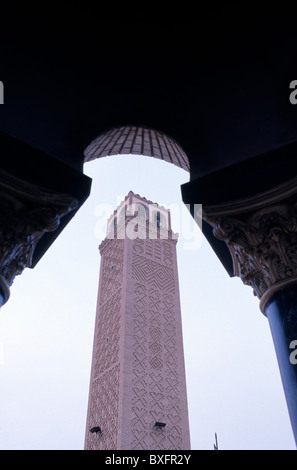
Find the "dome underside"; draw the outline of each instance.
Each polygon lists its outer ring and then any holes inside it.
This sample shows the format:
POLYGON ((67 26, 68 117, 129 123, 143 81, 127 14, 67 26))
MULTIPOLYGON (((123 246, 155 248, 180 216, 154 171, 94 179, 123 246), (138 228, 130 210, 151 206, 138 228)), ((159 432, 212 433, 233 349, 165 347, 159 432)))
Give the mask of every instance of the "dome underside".
POLYGON ((153 157, 169 162, 187 171, 190 171, 188 158, 183 150, 175 140, 161 132, 143 127, 129 126, 124 126, 110 129, 93 140, 85 150, 85 163, 95 159, 113 155, 129 154, 136 155, 141 155, 153 157))

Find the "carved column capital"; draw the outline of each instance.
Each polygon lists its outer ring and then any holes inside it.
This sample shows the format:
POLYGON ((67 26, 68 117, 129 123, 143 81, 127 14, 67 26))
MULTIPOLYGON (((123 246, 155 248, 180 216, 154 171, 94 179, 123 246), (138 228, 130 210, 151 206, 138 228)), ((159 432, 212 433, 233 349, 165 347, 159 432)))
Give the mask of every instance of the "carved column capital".
POLYGON ((266 196, 271 196, 271 192, 240 202, 234 203, 233 208, 231 203, 203 208, 203 219, 212 226, 215 237, 227 244, 232 258, 234 275, 240 277, 244 284, 250 285, 253 289, 255 295, 262 301, 274 290, 290 283, 297 282, 297 193, 297 186, 291 185, 290 192, 279 190, 277 198, 274 191, 274 198, 266 196), (282 197, 285 193, 287 197, 282 197))
POLYGON ((31 267, 32 257, 37 244, 45 232, 55 231, 60 223, 61 218, 68 213, 76 208, 77 204, 76 200, 69 196, 64 194, 58 194, 21 180, 1 170, 0 176, 0 286, 5 298, 4 301, 8 301, 10 289, 16 275, 21 274, 25 267, 31 267))

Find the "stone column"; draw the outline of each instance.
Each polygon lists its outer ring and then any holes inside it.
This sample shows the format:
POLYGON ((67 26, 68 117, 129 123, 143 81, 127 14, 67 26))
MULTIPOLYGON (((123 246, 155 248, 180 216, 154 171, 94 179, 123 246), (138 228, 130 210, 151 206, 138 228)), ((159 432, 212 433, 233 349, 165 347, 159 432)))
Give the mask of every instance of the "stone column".
POLYGON ((264 193, 244 199, 215 205, 203 205, 203 219, 213 227, 213 232, 216 238, 225 242, 229 249, 233 262, 234 275, 240 277, 244 284, 251 286, 254 293, 260 300, 260 309, 268 319, 270 325, 294 436, 297 444, 297 177, 264 193))
POLYGON ((65 194, 57 193, 37 186, 15 177, 7 172, 0 170, 0 307, 8 300, 10 293, 10 287, 14 280, 15 276, 21 274, 24 268, 31 267, 33 254, 36 247, 43 235, 47 232, 55 231, 59 226, 61 218, 72 211, 77 207, 77 201, 72 197, 65 194))

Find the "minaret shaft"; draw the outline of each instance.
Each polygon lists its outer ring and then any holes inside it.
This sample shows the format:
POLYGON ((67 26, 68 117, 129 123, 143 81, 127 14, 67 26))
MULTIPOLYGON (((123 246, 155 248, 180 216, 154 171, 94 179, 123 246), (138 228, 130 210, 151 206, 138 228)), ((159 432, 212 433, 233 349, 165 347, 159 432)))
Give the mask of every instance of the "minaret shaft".
MULTIPOLYGON (((190 449, 190 444, 180 305, 176 252, 176 238, 171 230, 169 212, 154 204, 154 208, 162 215, 149 217, 154 213, 148 210, 139 218, 139 211, 135 222, 135 215, 129 215, 128 204, 139 204, 148 208, 149 202, 130 192, 125 201, 126 211, 125 223, 117 217, 114 237, 106 238, 100 246, 101 263, 91 376, 88 414, 85 445, 85 449, 130 449, 165 449, 169 450, 190 449), (127 229, 129 222, 134 224, 136 237, 126 236, 118 238, 121 226, 127 229), (93 433, 89 431, 94 427, 100 427, 102 433, 93 433)), ((116 215, 120 214, 121 207, 117 210, 116 215)))

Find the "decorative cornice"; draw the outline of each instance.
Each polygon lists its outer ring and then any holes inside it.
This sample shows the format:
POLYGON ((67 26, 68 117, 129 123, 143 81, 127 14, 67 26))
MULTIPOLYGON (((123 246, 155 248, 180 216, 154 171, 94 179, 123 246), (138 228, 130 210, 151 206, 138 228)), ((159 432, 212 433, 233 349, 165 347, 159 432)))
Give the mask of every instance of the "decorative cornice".
POLYGON ((297 178, 294 178, 284 184, 270 190, 246 199, 232 202, 203 207, 203 219, 213 227, 213 233, 217 239, 224 241, 228 247, 233 261, 234 275, 240 277, 243 283, 252 287, 255 295, 261 300, 261 310, 270 294, 274 293, 276 288, 296 282, 297 274, 297 178))
POLYGON ((5 301, 7 301, 9 294, 9 289, 13 282, 16 275, 20 275, 25 268, 31 266, 33 254, 37 244, 45 232, 53 231, 57 229, 60 223, 61 218, 76 208, 78 204, 76 200, 65 194, 58 194, 14 177, 1 170, 0 173, 0 218, 1 222, 0 243, 0 285, 5 294, 5 301))
POLYGON ((234 274, 240 277, 244 284, 251 285, 255 294, 259 299, 273 285, 282 280, 297 276, 297 224, 296 203, 292 208, 285 205, 280 205, 256 212, 250 217, 245 220, 233 217, 220 217, 212 221, 214 235, 219 239, 225 241, 230 251, 233 260, 234 274))

